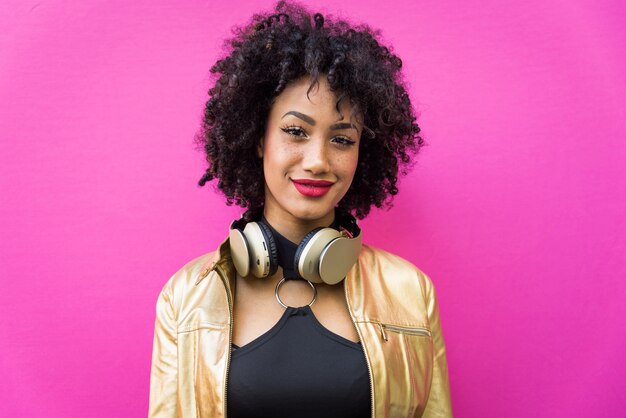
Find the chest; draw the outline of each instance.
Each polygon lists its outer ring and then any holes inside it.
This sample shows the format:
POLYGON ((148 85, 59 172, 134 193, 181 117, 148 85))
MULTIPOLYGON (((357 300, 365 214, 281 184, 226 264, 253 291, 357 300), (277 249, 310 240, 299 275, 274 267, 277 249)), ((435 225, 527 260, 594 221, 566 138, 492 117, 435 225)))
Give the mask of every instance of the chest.
MULTIPOLYGON (((316 314, 321 324, 352 341, 361 340, 369 374, 372 404, 372 416, 379 417, 412 416, 423 408, 429 394, 433 367, 433 346, 429 330, 397 326, 417 321, 398 316, 398 307, 409 303, 415 315, 425 315, 424 307, 410 302, 420 300, 412 295, 401 298, 397 295, 395 304, 386 303, 382 297, 385 293, 374 289, 357 287, 360 281, 354 280, 347 292, 338 292, 332 296, 320 297, 312 307, 326 305, 325 309, 318 309, 316 314), (346 329, 354 331, 351 338, 346 329), (343 322, 337 319, 343 315, 343 322)), ((185 412, 182 416, 224 417, 226 413, 228 379, 231 356, 230 344, 234 341, 244 345, 271 328, 278 320, 284 310, 276 301, 273 289, 255 304, 253 298, 246 298, 244 287, 237 287, 237 299, 224 288, 224 278, 215 277, 216 281, 207 281, 204 294, 192 300, 199 302, 188 316, 192 321, 188 325, 180 324, 178 337, 179 357, 179 405, 185 412), (259 315, 262 311, 273 312, 275 316, 259 315), (229 319, 229 312, 221 307, 233 308, 229 319), (193 410, 185 411, 188 406, 196 406, 193 410)), ((312 294, 301 292, 303 300, 289 300, 289 294, 281 294, 287 303, 294 306, 301 306, 310 302, 312 294)), ((247 289, 250 293, 248 297, 260 294, 252 289, 247 289)))
MULTIPOLYGON (((252 282, 238 277, 233 307, 233 343, 241 347, 256 339, 267 332, 276 325, 286 309, 276 300, 276 291, 274 283, 264 283, 252 282)), ((350 314, 346 300, 343 284, 331 286, 327 285, 316 285, 316 292, 304 281, 291 281, 281 285, 278 294, 284 304, 295 307, 306 306, 316 297, 311 306, 312 311, 317 321, 328 331, 350 341, 355 342, 359 341, 358 333, 350 314)))

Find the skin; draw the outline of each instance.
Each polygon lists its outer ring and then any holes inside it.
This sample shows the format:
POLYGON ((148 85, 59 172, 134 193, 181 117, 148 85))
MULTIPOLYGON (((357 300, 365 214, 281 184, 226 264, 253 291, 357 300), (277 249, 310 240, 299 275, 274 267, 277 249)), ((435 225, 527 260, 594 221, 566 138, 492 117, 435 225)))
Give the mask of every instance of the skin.
MULTIPOLYGON (((350 104, 346 97, 339 102, 340 115, 337 111, 336 104, 337 95, 330 90, 325 75, 321 75, 307 98, 310 77, 306 76, 291 83, 276 99, 268 116, 265 134, 261 139, 257 149, 259 157, 263 159, 265 182, 265 217, 280 234, 298 244, 312 228, 329 226, 334 221, 334 208, 347 192, 353 180, 358 161, 359 141, 362 130, 360 114, 350 120, 350 104), (333 184, 324 196, 312 198, 303 195, 293 186, 292 179, 330 180, 333 184), (338 124, 344 124, 338 129, 332 129, 338 124)), ((234 309, 233 342, 239 346, 245 345, 266 332, 275 325, 285 310, 275 299, 275 286, 282 277, 282 267, 274 275, 265 279, 247 280, 237 276, 234 309)), ((316 284, 317 299, 311 308, 319 322, 332 332, 352 341, 358 341, 358 335, 349 315, 342 281, 338 285, 316 284)), ((301 281, 289 281, 280 286, 280 299, 289 306, 304 306, 311 301, 312 291, 308 283, 301 281)))

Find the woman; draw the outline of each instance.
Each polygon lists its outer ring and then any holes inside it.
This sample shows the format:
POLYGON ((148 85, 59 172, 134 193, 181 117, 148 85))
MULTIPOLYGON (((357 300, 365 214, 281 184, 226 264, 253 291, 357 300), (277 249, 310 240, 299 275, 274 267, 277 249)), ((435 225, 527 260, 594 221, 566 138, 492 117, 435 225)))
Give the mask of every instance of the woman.
POLYGON ((344 21, 327 22, 321 14, 312 15, 299 5, 279 2, 272 16, 258 15, 230 41, 230 53, 210 70, 219 75, 206 106, 203 130, 199 137, 210 165, 199 184, 216 179, 229 204, 235 203, 249 209, 231 225, 228 238, 216 250, 189 262, 167 282, 158 298, 151 380, 149 416, 220 417, 445 417, 451 416, 446 358, 435 293, 429 278, 411 263, 382 250, 362 244, 360 230, 351 214, 364 219, 372 205, 382 207, 396 192, 397 175, 423 143, 405 88, 399 80, 401 61, 379 42, 366 25, 353 29, 344 21))

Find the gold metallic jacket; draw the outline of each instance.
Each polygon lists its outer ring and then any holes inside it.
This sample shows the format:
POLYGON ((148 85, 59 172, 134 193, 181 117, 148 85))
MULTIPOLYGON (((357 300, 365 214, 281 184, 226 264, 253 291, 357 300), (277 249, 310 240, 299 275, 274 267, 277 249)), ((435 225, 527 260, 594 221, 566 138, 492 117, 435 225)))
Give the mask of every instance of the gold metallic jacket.
MULTIPOLYGON (((363 244, 358 261, 349 272, 344 282, 345 294, 350 313, 362 343, 369 371, 372 402, 372 417, 452 417, 445 349, 434 288, 429 278, 415 266, 402 258, 363 244)), ((236 273, 231 259, 228 238, 217 250, 192 260, 170 278, 161 291, 157 303, 150 386, 149 417, 191 417, 222 418, 226 416, 226 390, 232 334, 233 300, 236 273)))

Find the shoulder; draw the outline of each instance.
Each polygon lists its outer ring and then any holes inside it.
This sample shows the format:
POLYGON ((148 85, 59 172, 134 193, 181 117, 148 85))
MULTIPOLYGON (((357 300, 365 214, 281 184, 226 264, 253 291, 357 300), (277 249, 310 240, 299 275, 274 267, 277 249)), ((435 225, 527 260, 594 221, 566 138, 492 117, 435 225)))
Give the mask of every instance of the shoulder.
POLYGON ((429 276, 413 263, 395 254, 380 248, 369 245, 363 244, 359 257, 360 266, 370 272, 377 272, 381 274, 367 275, 370 277, 378 277, 396 286, 408 285, 415 284, 419 285, 421 291, 426 297, 432 290, 433 285, 429 276))
POLYGON ((430 308, 434 294, 431 280, 423 271, 411 262, 397 255, 382 249, 368 245, 363 245, 356 265, 351 272, 347 286, 349 296, 354 306, 359 307, 359 315, 365 320, 401 325, 422 326, 428 326, 430 308))
POLYGON ((211 260, 215 259, 216 251, 212 251, 196 257, 188 261, 172 275, 169 278, 163 287, 163 290, 174 291, 177 289, 193 286, 198 275, 202 273, 204 267, 209 265, 211 260))
POLYGON ((193 291, 197 280, 211 265, 217 256, 218 251, 212 251, 196 257, 188 261, 173 274, 170 277, 162 287, 160 292, 159 299, 163 299, 167 300, 175 307, 181 305, 182 301, 189 292, 193 291))

